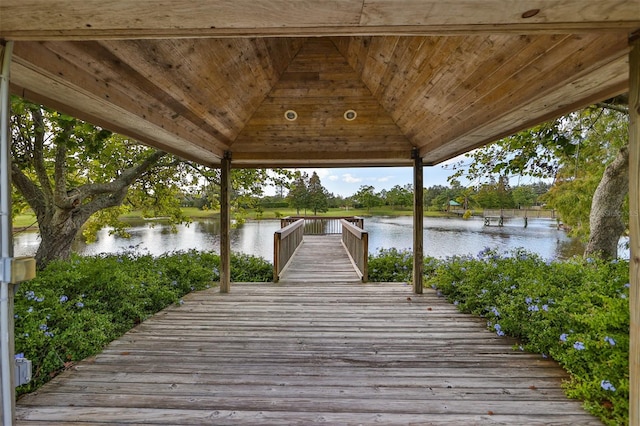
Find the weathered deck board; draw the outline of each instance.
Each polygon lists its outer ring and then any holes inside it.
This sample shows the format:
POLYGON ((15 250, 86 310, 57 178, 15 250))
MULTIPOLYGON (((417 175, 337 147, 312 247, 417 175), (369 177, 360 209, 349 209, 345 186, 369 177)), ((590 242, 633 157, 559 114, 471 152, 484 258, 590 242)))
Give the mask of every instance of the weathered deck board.
POLYGON ((427 424, 434 425, 505 424, 532 425, 601 424, 583 411, 579 402, 567 400, 559 385, 566 375, 556 364, 537 355, 512 350, 514 342, 486 331, 484 321, 462 314, 428 289, 424 295, 414 295, 410 286, 401 283, 365 284, 352 282, 280 284, 233 284, 230 294, 220 294, 214 289, 188 295, 181 306, 174 306, 149 319, 107 347, 103 353, 72 368, 38 391, 19 400, 17 412, 19 425, 93 424, 275 424, 427 424))
POLYGON ((359 281, 360 279, 346 251, 342 245, 340 235, 305 235, 301 244, 290 262, 281 273, 280 282, 336 282, 359 281))

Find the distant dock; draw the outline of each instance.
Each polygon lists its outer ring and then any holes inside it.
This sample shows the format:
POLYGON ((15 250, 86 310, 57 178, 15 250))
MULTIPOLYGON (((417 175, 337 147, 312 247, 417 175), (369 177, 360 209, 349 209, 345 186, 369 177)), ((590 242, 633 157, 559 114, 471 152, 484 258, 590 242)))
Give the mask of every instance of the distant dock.
POLYGON ((528 227, 528 221, 530 218, 537 219, 557 219, 555 210, 551 209, 487 209, 483 211, 484 225, 489 226, 496 224, 501 227, 504 225, 504 220, 514 218, 524 218, 524 227, 528 227))

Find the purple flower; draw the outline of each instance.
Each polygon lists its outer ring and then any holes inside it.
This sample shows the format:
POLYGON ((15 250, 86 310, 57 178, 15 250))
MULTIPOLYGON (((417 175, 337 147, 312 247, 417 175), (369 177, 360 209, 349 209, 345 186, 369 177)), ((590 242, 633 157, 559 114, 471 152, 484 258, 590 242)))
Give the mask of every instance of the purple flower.
POLYGON ((609 380, 602 380, 601 383, 601 388, 605 390, 615 392, 616 390, 616 389, 611 383, 609 380))
POLYGON ((531 305, 529 306, 528 307, 528 311, 535 312, 537 312, 541 309, 536 305, 531 305))
POLYGON ((501 316, 500 315, 500 314, 496 307, 492 307, 491 310, 492 313, 497 317, 501 316))
POLYGON ((62 295, 59 300, 61 302, 59 303, 64 303, 64 302, 68 301, 68 297, 66 295, 62 295))
POLYGON ((582 343, 584 342, 576 341, 573 346, 575 350, 583 350, 585 349, 585 345, 582 343))
POLYGON ((565 342, 567 341, 568 335, 567 333, 563 333, 564 334, 561 334, 559 339, 561 340, 559 341, 565 342))
POLYGON ((548 358, 547 354, 543 353, 541 354, 544 359, 547 359, 548 358))
POLYGON ((79 308, 83 308, 84 307, 84 303, 82 302, 78 302, 74 305, 79 308))
POLYGON ((530 304, 532 303, 532 299, 531 297, 527 297, 525 300, 525 303, 529 305, 530 304))
POLYGON ((608 336, 607 335, 604 339, 604 341, 610 344, 611 346, 615 346, 616 344, 615 340, 612 338, 608 336))
POLYGON ((630 288, 630 283, 627 283, 623 286, 626 288, 630 288))
POLYGON ((50 338, 55 336, 54 335, 52 332, 47 331, 43 334, 45 334, 45 336, 50 337, 50 338))
POLYGON ((543 304, 545 305, 542 305, 542 310, 544 311, 548 311, 549 308, 547 304, 543 304))
POLYGON ((41 324, 40 326, 39 324, 39 329, 43 331, 44 331, 48 330, 48 326, 45 324, 41 324))

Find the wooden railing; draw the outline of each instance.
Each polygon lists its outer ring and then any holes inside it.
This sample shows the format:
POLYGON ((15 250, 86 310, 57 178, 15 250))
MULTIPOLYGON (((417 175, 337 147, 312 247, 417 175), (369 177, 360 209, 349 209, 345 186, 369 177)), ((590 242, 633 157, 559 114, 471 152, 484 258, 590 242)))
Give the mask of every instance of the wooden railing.
POLYGON ((302 241, 305 227, 305 219, 299 219, 288 224, 274 233, 274 264, 273 276, 274 282, 278 282, 280 274, 291 258, 302 241))
POLYGON ((281 219, 281 228, 282 228, 301 219, 304 219, 305 227, 303 234, 310 235, 342 234, 342 229, 341 220, 344 220, 362 229, 364 218, 354 216, 342 217, 303 216, 289 216, 281 219))
POLYGON ((353 262, 356 266, 363 282, 368 282, 368 233, 361 228, 344 219, 341 219, 342 231, 342 242, 353 262))
POLYGON ((555 210, 543 209, 496 209, 490 210, 488 209, 483 211, 484 225, 486 226, 490 226, 493 220, 497 220, 500 227, 504 226, 504 219, 509 218, 514 218, 519 217, 524 219, 524 228, 528 227, 528 218, 539 218, 556 219, 555 210))
POLYGON ((555 210, 551 209, 485 209, 483 213, 483 217, 493 217, 512 218, 516 217, 525 218, 540 218, 555 219, 556 217, 555 210))

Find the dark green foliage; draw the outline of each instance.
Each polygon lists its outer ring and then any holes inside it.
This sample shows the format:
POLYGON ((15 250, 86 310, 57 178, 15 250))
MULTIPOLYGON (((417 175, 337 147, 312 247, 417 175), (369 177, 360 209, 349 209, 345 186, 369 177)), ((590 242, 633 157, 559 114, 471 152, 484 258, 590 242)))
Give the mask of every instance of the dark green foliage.
MULTIPOLYGON (((389 249, 379 249, 377 255, 370 255, 368 260, 369 272, 369 281, 376 282, 411 282, 412 278, 413 260, 413 252, 410 250, 399 250, 394 247, 389 249)), ((425 257, 424 274, 431 274, 439 262, 434 258, 425 257)))
MULTIPOLYGON (((51 262, 34 280, 21 284, 15 296, 15 326, 16 352, 33 361, 33 382, 18 389, 19 394, 36 389, 71 363, 96 354, 107 344, 156 312, 173 303, 179 303, 181 297, 190 292, 209 288, 219 280, 219 255, 208 252, 189 251, 172 253, 155 258, 148 255, 121 254, 86 257, 73 256, 70 260, 51 262)), ((232 255, 231 274, 232 281, 272 281, 272 265, 263 259, 245 255, 232 255)))
POLYGON ((628 353, 629 347, 628 262, 619 261, 607 262, 590 259, 577 258, 563 262, 545 262, 538 256, 522 250, 515 251, 506 256, 486 248, 476 257, 454 257, 442 262, 427 282, 443 294, 462 311, 487 317, 489 329, 499 334, 504 333, 521 340, 523 349, 553 357, 572 375, 565 387, 568 395, 585 401, 585 407, 608 424, 615 425, 628 423, 628 353))

